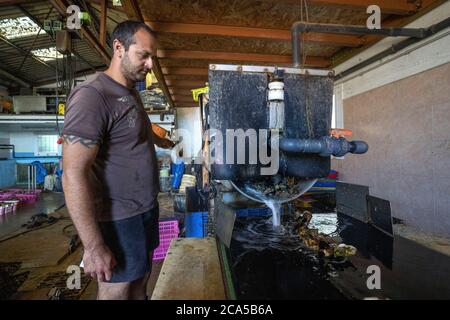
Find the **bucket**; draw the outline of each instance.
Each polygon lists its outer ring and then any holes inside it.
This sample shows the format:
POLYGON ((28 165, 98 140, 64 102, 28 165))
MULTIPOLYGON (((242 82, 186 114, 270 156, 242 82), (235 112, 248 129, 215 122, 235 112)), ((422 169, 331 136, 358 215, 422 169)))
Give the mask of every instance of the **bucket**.
POLYGON ((169 192, 171 189, 170 181, 170 177, 166 176, 167 177, 160 176, 159 180, 160 186, 160 191, 163 192, 169 192))
POLYGON ((173 164, 173 172, 174 178, 172 182, 172 188, 174 189, 178 189, 180 186, 181 182, 184 172, 185 167, 184 162, 179 162, 181 163, 173 164))
POLYGON ((172 195, 174 210, 176 212, 182 213, 186 212, 186 194, 182 193, 172 193, 172 195))

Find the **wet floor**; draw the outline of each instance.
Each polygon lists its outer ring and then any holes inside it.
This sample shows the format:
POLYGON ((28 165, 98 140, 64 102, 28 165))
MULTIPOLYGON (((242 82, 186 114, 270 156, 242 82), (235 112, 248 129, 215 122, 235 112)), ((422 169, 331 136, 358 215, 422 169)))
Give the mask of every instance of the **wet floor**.
POLYGON ((393 237, 373 227, 345 215, 333 213, 315 214, 310 227, 318 228, 320 232, 339 236, 343 243, 355 246, 358 250, 356 255, 342 261, 335 261, 322 257, 318 253, 306 248, 296 234, 289 229, 289 223, 284 215, 284 228, 279 230, 272 229, 270 218, 239 218, 236 222, 230 249, 230 255, 236 294, 239 299, 363 299, 368 298, 391 299, 450 299, 450 256, 435 251, 410 240, 397 236, 393 237), (368 284, 376 284, 370 266, 379 267, 379 280, 380 289, 375 288, 369 289, 368 284))
POLYGON ((16 212, 7 213, 0 216, 0 239, 21 229, 23 224, 27 223, 32 216, 36 214, 43 213, 47 214, 55 211, 59 208, 63 206, 65 202, 63 193, 45 192, 40 194, 37 202, 33 204, 24 204, 20 206, 16 212))

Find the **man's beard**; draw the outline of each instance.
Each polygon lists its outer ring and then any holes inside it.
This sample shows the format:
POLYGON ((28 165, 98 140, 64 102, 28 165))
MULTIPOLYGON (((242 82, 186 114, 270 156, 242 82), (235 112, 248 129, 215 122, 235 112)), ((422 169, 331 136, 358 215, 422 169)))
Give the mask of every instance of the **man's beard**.
POLYGON ((146 77, 146 73, 142 72, 142 70, 138 67, 133 65, 131 62, 127 53, 126 52, 121 62, 121 71, 125 78, 133 82, 135 82, 145 80, 146 77))

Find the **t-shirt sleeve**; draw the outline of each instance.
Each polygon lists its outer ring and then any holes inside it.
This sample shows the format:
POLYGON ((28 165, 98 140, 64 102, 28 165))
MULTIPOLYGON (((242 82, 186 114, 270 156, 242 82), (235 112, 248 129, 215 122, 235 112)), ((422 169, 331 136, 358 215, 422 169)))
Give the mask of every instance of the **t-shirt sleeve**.
POLYGON ((67 102, 66 110, 64 120, 64 126, 62 132, 63 135, 73 135, 82 138, 102 142, 108 125, 108 113, 103 98, 96 89, 89 87, 81 87, 71 94, 67 102))

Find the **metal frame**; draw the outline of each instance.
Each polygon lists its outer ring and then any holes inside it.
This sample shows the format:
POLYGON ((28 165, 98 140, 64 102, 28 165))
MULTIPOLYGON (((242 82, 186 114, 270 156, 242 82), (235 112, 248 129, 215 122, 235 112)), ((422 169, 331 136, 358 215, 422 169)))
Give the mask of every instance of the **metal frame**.
MULTIPOLYGON (((209 67, 210 70, 223 71, 232 71, 262 73, 273 73, 277 67, 269 66, 250 66, 238 65, 216 64, 210 64, 209 67)), ((280 67, 279 70, 284 70, 285 73, 294 74, 306 75, 319 76, 334 76, 334 72, 330 70, 311 69, 293 68, 288 68, 280 67)))

